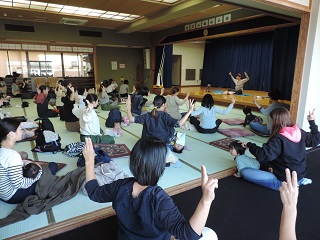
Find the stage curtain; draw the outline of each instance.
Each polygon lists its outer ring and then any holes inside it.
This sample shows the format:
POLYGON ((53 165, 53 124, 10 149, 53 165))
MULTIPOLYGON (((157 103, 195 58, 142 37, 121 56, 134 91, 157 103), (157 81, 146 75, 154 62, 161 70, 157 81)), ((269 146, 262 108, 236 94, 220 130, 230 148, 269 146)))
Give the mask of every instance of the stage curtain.
POLYGON ((173 48, 172 44, 170 45, 160 46, 156 47, 156 61, 154 79, 154 84, 156 84, 157 80, 157 75, 159 71, 161 61, 163 52, 163 47, 164 49, 164 53, 165 55, 163 68, 162 75, 163 85, 165 88, 169 88, 172 87, 172 58, 173 48))
POLYGON ((244 85, 244 89, 269 91, 270 85, 272 63, 273 41, 273 32, 266 32, 264 33, 254 34, 241 36, 207 40, 205 47, 204 61, 203 66, 203 79, 201 85, 206 86, 210 84, 215 87, 228 88, 234 88, 235 85, 229 75, 230 70, 232 72, 234 77, 240 72, 244 78, 243 72, 246 70, 251 79, 244 85))
POLYGON ((272 68, 271 80, 271 84, 270 89, 278 89, 282 94, 282 99, 289 100, 291 99, 292 90, 294 74, 295 65, 299 34, 299 26, 294 26, 292 27, 280 28, 275 30, 274 39, 274 46, 272 68))

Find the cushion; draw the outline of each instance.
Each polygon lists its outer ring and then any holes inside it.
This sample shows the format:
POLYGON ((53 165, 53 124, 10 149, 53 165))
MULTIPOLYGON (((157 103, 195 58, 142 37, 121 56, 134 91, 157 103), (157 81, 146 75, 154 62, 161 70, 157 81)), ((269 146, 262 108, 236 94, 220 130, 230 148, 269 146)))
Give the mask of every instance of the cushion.
POLYGON ((230 138, 224 138, 222 139, 210 142, 208 143, 211 145, 227 151, 229 151, 229 146, 231 142, 235 140, 236 139, 230 138))
POLYGON ((229 125, 242 125, 244 122, 244 120, 240 118, 232 118, 230 119, 222 119, 222 123, 223 122, 229 125))
POLYGON ((240 137, 249 136, 253 136, 254 134, 253 132, 244 128, 231 128, 227 129, 219 129, 218 132, 229 137, 240 137))

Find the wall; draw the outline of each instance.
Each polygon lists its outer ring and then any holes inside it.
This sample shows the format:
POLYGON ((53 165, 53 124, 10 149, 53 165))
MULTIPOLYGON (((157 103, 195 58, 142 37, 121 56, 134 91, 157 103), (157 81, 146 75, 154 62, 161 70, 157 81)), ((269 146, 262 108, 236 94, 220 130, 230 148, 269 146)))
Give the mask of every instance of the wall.
POLYGON ((4 19, 0 19, 0 35, 2 38, 14 40, 18 41, 22 40, 27 41, 47 41, 51 43, 51 44, 55 42, 74 44, 74 43, 93 44, 93 45, 100 44, 118 46, 149 47, 151 46, 150 35, 149 33, 140 33, 122 34, 118 33, 113 29, 91 28, 83 26, 74 26, 61 24, 41 23, 24 21, 19 21, 4 19), (34 26, 35 32, 29 32, 5 31, 5 24, 9 24, 30 26, 34 26), (95 37, 79 36, 79 30, 92 31, 102 32, 102 37, 95 37))
POLYGON ((181 68, 181 86, 201 85, 201 81, 199 78, 200 73, 200 69, 202 69, 203 65, 205 43, 180 43, 178 44, 174 44, 173 47, 173 55, 182 55, 181 68), (196 79, 193 81, 186 81, 186 69, 196 69, 196 79))
MULTIPOLYGON (((143 70, 143 49, 131 48, 125 48, 103 47, 96 47, 96 56, 98 72, 98 75, 96 79, 100 82, 106 79, 110 79, 111 78, 117 81, 118 85, 121 85, 120 78, 122 76, 129 81, 130 92, 132 90, 132 86, 134 83, 133 77, 136 80, 137 65, 140 65, 142 75, 142 79, 145 80, 149 74, 150 70, 143 70), (111 61, 117 61, 117 70, 112 70, 111 65, 111 61), (119 64, 125 64, 125 68, 119 68, 119 64)), ((151 78, 145 82, 146 86, 151 87, 151 78)))

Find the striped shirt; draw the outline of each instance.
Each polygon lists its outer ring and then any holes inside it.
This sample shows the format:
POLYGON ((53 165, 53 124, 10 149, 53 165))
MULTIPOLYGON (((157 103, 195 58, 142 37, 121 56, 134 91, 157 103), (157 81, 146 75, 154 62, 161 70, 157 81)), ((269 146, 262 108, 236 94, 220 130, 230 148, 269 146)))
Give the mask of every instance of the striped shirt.
POLYGON ((0 198, 6 201, 10 199, 14 195, 18 189, 22 188, 26 188, 30 186, 40 178, 42 174, 42 170, 40 170, 37 177, 33 179, 34 178, 27 178, 23 177, 23 173, 22 169, 23 165, 23 162, 19 153, 12 149, 0 148, 0 198))

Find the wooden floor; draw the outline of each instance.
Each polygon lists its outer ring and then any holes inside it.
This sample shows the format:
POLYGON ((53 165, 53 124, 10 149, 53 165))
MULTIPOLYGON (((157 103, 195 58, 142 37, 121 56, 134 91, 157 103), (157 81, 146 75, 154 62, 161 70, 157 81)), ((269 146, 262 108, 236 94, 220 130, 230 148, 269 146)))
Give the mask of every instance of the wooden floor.
MULTIPOLYGON (((201 86, 187 86, 185 87, 180 87, 180 91, 179 98, 183 98, 189 92, 191 98, 197 101, 201 102, 204 95, 208 93, 212 95, 214 99, 216 104, 221 105, 227 105, 231 102, 232 96, 234 96, 236 101, 235 107, 240 108, 247 106, 249 106, 256 110, 257 110, 255 105, 253 102, 253 96, 257 96, 259 105, 265 108, 269 105, 269 101, 268 92, 264 91, 246 90, 243 91, 243 95, 227 95, 218 92, 223 92, 227 90, 226 88, 217 88, 211 87, 210 91, 208 92, 205 91, 207 87, 201 86), (246 94, 248 96, 242 96, 246 94)), ((156 94, 160 93, 160 88, 154 87, 152 92, 156 94)), ((165 89, 165 95, 169 94, 170 88, 165 89)), ((290 105, 290 101, 280 100, 280 102, 284 102, 290 105)))

